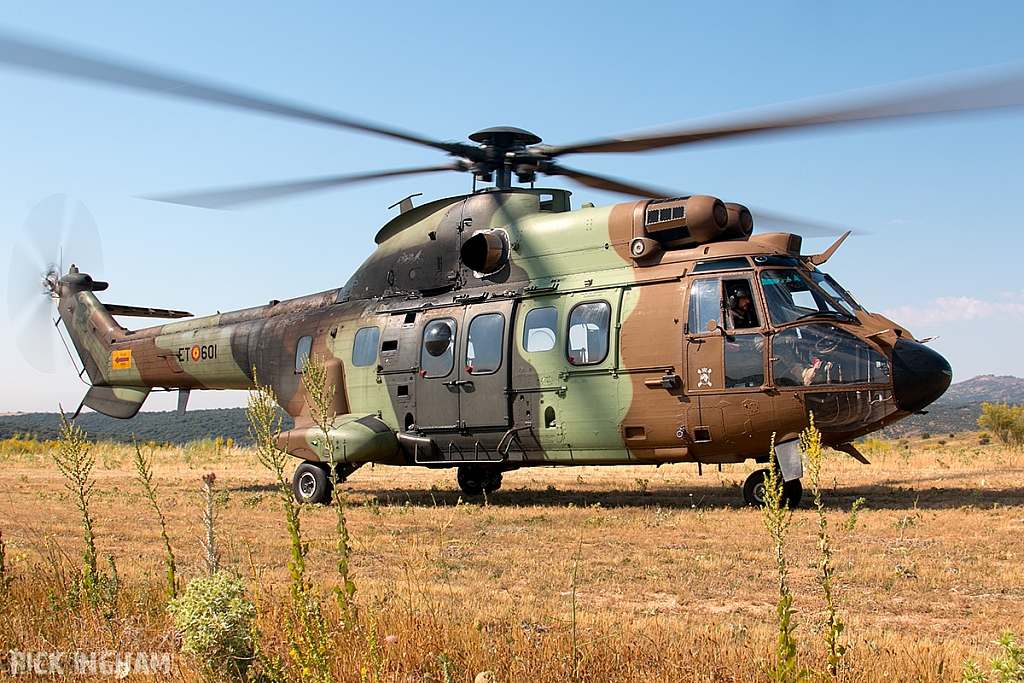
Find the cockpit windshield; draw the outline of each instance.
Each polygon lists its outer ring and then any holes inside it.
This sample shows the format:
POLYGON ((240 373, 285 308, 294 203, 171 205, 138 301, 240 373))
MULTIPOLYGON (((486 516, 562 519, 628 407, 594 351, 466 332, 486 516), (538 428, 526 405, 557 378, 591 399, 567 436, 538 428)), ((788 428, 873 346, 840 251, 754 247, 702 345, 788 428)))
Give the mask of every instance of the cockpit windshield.
POLYGON ((864 310, 853 298, 850 293, 837 283, 831 276, 816 270, 810 273, 811 278, 825 293, 850 310, 864 310))
POLYGON ((817 287, 799 270, 778 270, 772 269, 762 271, 760 277, 771 319, 774 324, 783 324, 802 319, 817 317, 854 317, 848 309, 817 287))

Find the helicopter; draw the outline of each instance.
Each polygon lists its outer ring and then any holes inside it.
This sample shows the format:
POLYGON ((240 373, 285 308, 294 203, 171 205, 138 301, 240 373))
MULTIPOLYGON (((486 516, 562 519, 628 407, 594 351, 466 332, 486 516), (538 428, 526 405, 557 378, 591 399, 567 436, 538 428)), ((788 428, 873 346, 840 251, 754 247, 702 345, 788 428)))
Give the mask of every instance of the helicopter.
MULTIPOLYGON (((329 503, 333 486, 365 464, 457 469, 458 485, 468 496, 499 490, 504 472, 535 466, 769 463, 773 450, 790 506, 799 505, 803 472, 798 436, 813 421, 826 445, 867 464, 853 440, 921 411, 944 393, 953 378, 950 363, 901 325, 863 307, 837 280, 820 270, 850 233, 819 254, 802 254, 802 237, 791 232, 753 233, 755 217, 747 207, 711 196, 671 193, 565 166, 559 158, 573 154, 646 152, 715 140, 812 127, 1024 105, 1020 72, 988 74, 954 86, 902 87, 854 101, 841 97, 767 113, 727 116, 650 132, 551 146, 531 132, 511 126, 482 129, 463 142, 440 141, 387 126, 0 35, 0 63, 317 123, 432 148, 451 158, 443 165, 154 197, 158 200, 212 208, 391 177, 443 172, 471 173, 473 191, 416 205, 413 195, 396 204, 400 212, 375 235, 376 249, 341 288, 201 318, 184 311, 105 303, 97 297, 108 285, 73 266, 42 273, 40 290, 52 300, 91 384, 80 405, 116 418, 131 419, 154 389, 178 391, 182 414, 192 390, 270 388, 295 427, 279 436, 278 447, 298 459, 291 486, 299 502, 329 503), (302 375, 313 356, 323 359, 332 393, 327 434, 314 424, 302 375), (631 196, 634 200, 609 206, 570 206, 571 191, 535 186, 539 176, 559 176, 585 186, 631 196), (115 320, 123 316, 176 320, 152 327, 128 329, 115 320)), ((766 469, 750 474, 742 488, 745 503, 761 505, 766 469)))

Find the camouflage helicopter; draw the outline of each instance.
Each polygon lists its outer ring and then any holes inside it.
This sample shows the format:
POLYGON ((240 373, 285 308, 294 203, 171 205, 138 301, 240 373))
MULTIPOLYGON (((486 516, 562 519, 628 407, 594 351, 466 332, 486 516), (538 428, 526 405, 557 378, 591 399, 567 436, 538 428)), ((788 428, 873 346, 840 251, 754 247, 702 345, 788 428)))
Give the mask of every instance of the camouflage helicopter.
MULTIPOLYGON (((799 504, 802 472, 797 436, 813 416, 826 444, 866 463, 852 441, 925 408, 945 391, 953 377, 949 363, 899 324, 865 309, 834 278, 819 270, 849 233, 821 254, 803 255, 801 236, 787 232, 753 233, 754 217, 745 206, 702 195, 680 196, 566 167, 557 160, 568 154, 641 152, 730 137, 851 122, 1020 105, 1023 78, 1016 73, 976 78, 966 84, 893 90, 851 103, 835 99, 778 113, 726 117, 654 132, 553 147, 519 127, 494 127, 471 134, 468 142, 442 142, 377 124, 2 37, 0 62, 282 116, 403 140, 445 152, 453 161, 444 165, 161 197, 165 201, 212 207, 402 175, 457 171, 473 174, 473 192, 415 205, 410 196, 398 204, 400 212, 376 234, 376 249, 342 288, 197 319, 187 312, 102 303, 96 295, 108 286, 75 267, 43 275, 43 291, 52 298, 91 383, 81 405, 116 418, 133 418, 153 389, 177 390, 182 413, 192 389, 251 389, 256 378, 269 386, 296 426, 280 437, 279 446, 300 460, 292 478, 298 500, 327 503, 333 485, 365 463, 457 469, 460 489, 471 495, 498 490, 504 472, 531 466, 768 462, 773 436, 789 502, 799 504), (310 418, 301 373, 312 355, 324 359, 333 391, 331 428, 326 440, 310 418), (571 208, 569 190, 534 187, 538 175, 561 176, 581 184, 639 198, 612 206, 571 208), (187 319, 142 329, 128 329, 115 320, 121 316, 187 319)), ((751 473, 742 490, 746 503, 759 504, 766 469, 751 473)))

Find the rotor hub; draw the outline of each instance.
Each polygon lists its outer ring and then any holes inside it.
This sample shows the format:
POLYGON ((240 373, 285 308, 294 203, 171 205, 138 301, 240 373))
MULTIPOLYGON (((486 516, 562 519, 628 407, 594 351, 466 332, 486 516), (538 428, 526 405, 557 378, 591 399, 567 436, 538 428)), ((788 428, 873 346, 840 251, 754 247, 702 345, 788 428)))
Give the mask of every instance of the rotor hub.
POLYGON ((543 140, 533 133, 517 127, 501 126, 484 129, 470 135, 468 139, 479 144, 484 154, 484 159, 476 161, 472 169, 475 176, 485 182, 491 182, 493 174, 497 173, 496 186, 500 189, 508 189, 511 185, 511 177, 514 172, 520 182, 533 182, 536 177, 538 159, 526 152, 527 146, 539 144, 543 140))
POLYGON ((469 139, 486 147, 508 150, 523 149, 527 146, 540 143, 542 139, 538 136, 521 128, 505 126, 498 126, 484 129, 470 135, 469 139))

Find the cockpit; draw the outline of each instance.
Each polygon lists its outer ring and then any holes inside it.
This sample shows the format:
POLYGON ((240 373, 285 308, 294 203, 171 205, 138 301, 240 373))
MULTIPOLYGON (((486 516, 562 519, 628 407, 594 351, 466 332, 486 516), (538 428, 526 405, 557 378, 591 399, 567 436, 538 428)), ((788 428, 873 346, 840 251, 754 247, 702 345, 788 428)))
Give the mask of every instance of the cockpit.
POLYGON ((695 276, 689 290, 687 331, 692 343, 708 341, 716 335, 723 338, 721 377, 726 389, 763 386, 790 387, 829 385, 890 384, 890 363, 884 354, 842 327, 847 323, 857 323, 856 313, 864 310, 843 287, 828 275, 793 258, 759 255, 751 261, 746 257, 734 257, 698 262, 692 270, 695 276))

